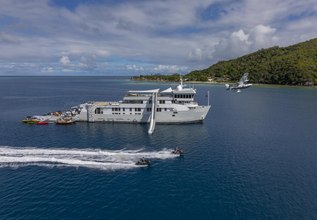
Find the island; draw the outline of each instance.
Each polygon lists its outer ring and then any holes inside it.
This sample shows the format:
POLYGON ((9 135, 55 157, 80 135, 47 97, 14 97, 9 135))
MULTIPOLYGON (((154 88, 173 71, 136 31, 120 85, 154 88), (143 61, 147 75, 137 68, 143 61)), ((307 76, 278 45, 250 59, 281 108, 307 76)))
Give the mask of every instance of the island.
MULTIPOLYGON (((233 82, 239 80, 243 73, 248 72, 249 74, 250 82, 260 84, 294 85, 299 86, 317 86, 317 38, 286 47, 280 47, 276 46, 265 49, 261 49, 256 52, 245 55, 231 60, 218 62, 205 69, 199 70, 195 70, 182 76, 186 81, 201 82, 233 82)), ((176 73, 171 75, 161 74, 141 75, 132 77, 133 80, 171 81, 179 81, 180 74, 176 73)))

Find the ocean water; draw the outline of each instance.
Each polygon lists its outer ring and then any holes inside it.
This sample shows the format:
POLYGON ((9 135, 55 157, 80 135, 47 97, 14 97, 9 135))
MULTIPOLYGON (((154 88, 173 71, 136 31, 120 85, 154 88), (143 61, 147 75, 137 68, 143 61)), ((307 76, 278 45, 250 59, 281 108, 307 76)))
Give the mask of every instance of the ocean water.
POLYGON ((220 85, 194 85, 198 92, 197 99, 202 104, 207 104, 206 93, 210 91, 212 108, 203 124, 175 125, 158 125, 153 135, 147 135, 148 125, 99 123, 77 123, 71 126, 59 126, 52 124, 44 126, 22 124, 19 120, 28 115, 35 115, 60 110, 66 110, 75 105, 91 100, 100 100, 113 101, 120 100, 128 89, 142 89, 167 88, 177 84, 139 82, 131 81, 127 78, 113 77, 0 77, 0 219, 317 219, 317 90, 313 88, 267 87, 253 87, 240 93, 228 92, 220 85), (133 163, 142 156, 150 158, 153 165, 147 168, 137 167, 133 163), (185 151, 184 157, 175 157, 169 153, 176 145, 185 151))

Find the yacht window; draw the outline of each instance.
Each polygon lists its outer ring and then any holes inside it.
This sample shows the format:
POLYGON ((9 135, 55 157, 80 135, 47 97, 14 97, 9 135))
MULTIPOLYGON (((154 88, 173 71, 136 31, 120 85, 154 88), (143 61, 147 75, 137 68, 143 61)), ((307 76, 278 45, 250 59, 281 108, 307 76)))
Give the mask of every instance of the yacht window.
POLYGON ((128 100, 125 102, 129 103, 136 104, 142 104, 143 102, 143 100, 128 100))
POLYGON ((101 109, 100 108, 96 108, 95 110, 95 114, 102 114, 103 113, 101 109))

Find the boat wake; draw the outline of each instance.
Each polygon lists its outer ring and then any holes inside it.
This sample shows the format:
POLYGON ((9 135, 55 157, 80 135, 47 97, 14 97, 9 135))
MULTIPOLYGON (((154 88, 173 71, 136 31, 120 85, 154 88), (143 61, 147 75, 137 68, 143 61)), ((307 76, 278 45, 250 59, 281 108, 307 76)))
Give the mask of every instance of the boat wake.
POLYGON ((142 149, 134 150, 114 150, 92 149, 88 148, 84 149, 49 148, 18 147, 0 146, 0 167, 10 167, 33 166, 60 167, 84 167, 105 170, 130 169, 140 167, 140 165, 134 164, 142 157, 150 159, 169 159, 177 157, 179 155, 171 154, 172 149, 165 149, 158 151, 151 151, 147 152, 142 149))

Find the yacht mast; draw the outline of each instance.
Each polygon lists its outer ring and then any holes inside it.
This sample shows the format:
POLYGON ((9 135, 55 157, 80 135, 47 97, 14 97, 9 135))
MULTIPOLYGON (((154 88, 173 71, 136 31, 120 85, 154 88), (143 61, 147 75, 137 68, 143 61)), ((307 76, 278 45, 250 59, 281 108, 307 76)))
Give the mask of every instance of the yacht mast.
POLYGON ((157 105, 157 94, 158 94, 157 92, 153 92, 152 95, 152 106, 151 115, 150 126, 148 132, 148 134, 153 134, 153 133, 155 129, 156 120, 155 122, 155 116, 157 105))

